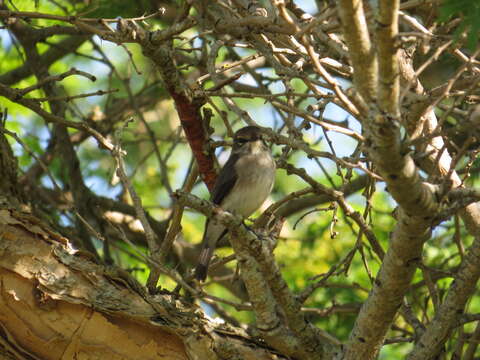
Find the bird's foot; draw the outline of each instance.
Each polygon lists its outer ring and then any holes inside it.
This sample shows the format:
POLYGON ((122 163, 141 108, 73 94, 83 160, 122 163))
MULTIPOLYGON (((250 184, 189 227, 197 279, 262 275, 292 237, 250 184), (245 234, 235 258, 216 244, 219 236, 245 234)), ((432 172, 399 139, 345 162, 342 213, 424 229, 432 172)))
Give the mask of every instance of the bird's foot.
POLYGON ((268 238, 268 236, 266 236, 264 231, 262 230, 264 229, 255 229, 252 227, 248 225, 244 222, 243 223, 243 224, 248 231, 253 233, 258 238, 261 240, 263 240, 266 238, 268 238))

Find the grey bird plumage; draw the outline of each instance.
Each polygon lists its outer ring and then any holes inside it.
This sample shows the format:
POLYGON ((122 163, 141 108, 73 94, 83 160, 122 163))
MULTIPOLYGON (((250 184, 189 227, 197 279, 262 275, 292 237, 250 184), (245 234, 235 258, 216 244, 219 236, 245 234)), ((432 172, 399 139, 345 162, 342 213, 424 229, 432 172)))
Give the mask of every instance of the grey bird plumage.
MULTIPOLYGON (((246 218, 258 209, 268 197, 272 189, 275 177, 275 164, 270 151, 263 139, 263 132, 261 128, 254 126, 247 126, 237 131, 234 136, 234 143, 231 155, 220 172, 212 192, 211 201, 225 210, 246 218)), ((194 276, 202 282, 206 278, 209 264, 218 241, 226 235, 227 229, 216 221, 207 219, 202 244, 202 248, 194 276)))

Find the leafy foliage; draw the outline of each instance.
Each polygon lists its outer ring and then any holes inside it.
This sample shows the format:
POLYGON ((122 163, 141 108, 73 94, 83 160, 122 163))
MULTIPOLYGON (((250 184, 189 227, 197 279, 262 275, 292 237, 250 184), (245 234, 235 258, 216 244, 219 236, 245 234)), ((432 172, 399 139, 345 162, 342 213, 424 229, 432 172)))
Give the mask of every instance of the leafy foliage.
POLYGON ((480 16, 480 4, 478 1, 462 0, 444 0, 440 9, 440 15, 438 21, 445 22, 455 17, 462 17, 459 25, 455 32, 457 39, 462 33, 467 32, 467 42, 468 46, 472 51, 477 46, 480 32, 480 24, 478 20, 480 16))

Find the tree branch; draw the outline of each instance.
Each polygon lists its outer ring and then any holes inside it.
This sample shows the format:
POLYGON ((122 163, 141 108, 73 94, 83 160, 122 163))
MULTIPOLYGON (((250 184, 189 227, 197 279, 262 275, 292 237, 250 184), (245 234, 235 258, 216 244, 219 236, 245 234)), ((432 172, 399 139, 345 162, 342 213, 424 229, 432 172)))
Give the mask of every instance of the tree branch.
POLYGON ((182 359, 200 357, 204 359, 234 358, 238 356, 245 359, 254 358, 269 360, 279 357, 263 346, 252 341, 242 329, 222 326, 209 321, 197 307, 183 302, 168 294, 151 297, 139 283, 120 268, 106 267, 93 262, 88 254, 74 250, 68 240, 53 232, 33 216, 5 209, 0 209, 0 229, 2 248, 0 255, 0 279, 2 284, 0 302, 2 309, 2 332, 9 331, 8 341, 14 342, 17 348, 43 359, 54 359, 67 356, 73 358, 78 354, 91 351, 91 347, 95 346, 97 355, 105 359, 121 356, 126 358, 149 359, 160 356, 182 359), (52 338, 56 339, 54 347, 51 342, 52 338))
POLYGON ((197 163, 200 175, 210 191, 212 190, 217 176, 214 166, 215 162, 214 154, 207 150, 208 135, 206 132, 204 123, 200 113, 200 109, 203 104, 203 99, 193 97, 184 84, 176 67, 173 60, 172 49, 169 45, 163 44, 154 48, 144 48, 145 53, 156 65, 157 69, 160 73, 168 91, 174 100, 182 126, 197 163))
POLYGON ((209 203, 190 194, 177 191, 174 195, 182 205, 188 206, 200 211, 210 218, 220 222, 228 228, 232 234, 231 242, 236 254, 243 278, 258 320, 258 329, 260 333, 270 345, 290 356, 300 359, 322 359, 334 354, 339 343, 330 336, 307 322, 301 310, 301 304, 294 298, 280 274, 278 267, 274 261, 267 243, 243 226, 241 219, 209 203), (280 315, 277 309, 278 305, 282 311, 280 315))
POLYGON ((400 81, 398 59, 397 51, 398 17, 400 1, 381 0, 379 3, 379 9, 376 24, 376 35, 378 50, 378 103, 380 108, 387 113, 394 114, 399 114, 399 97, 400 81))
POLYGON ((345 39, 348 47, 350 59, 353 67, 353 81, 360 94, 367 102, 375 99, 377 91, 378 68, 377 61, 371 41, 367 26, 362 0, 339 0, 338 11, 342 22, 345 39))

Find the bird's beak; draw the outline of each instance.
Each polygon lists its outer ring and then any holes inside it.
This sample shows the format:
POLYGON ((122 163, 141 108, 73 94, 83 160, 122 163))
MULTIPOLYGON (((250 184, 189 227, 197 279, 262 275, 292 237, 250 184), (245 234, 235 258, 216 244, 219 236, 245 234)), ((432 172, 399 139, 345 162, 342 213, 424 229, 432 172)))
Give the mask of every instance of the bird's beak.
POLYGON ((251 153, 257 153, 263 151, 264 151, 265 141, 262 139, 258 139, 258 140, 250 142, 250 149, 251 153))

